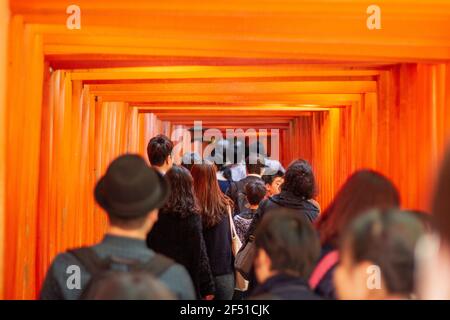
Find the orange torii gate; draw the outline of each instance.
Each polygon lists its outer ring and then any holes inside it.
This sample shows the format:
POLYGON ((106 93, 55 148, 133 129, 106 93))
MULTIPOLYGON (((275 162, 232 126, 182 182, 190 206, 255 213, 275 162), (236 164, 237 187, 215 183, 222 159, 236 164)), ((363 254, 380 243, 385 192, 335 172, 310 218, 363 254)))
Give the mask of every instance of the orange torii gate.
MULTIPOLYGON (((382 10, 382 30, 369 30, 366 26, 366 1, 282 1, 241 0, 237 1, 134 1, 131 8, 129 1, 85 0, 76 1, 81 11, 81 29, 68 29, 65 3, 54 0, 11 1, 9 7, 7 87, 0 83, 7 96, 6 108, 1 108, 0 154, 6 161, 0 161, 0 214, 6 244, 2 250, 4 294, 6 298, 34 298, 50 261, 57 253, 70 247, 95 242, 104 230, 105 220, 92 200, 92 187, 113 157, 125 152, 143 152, 149 137, 178 125, 187 125, 194 120, 203 120, 208 125, 228 127, 260 126, 282 128, 283 158, 285 165, 297 157, 305 157, 313 163, 319 183, 319 200, 325 207, 346 177, 354 170, 363 167, 374 168, 389 176, 400 188, 404 207, 425 209, 434 171, 450 129, 450 3, 442 0, 421 1, 385 0, 376 1, 382 10)), ((1 9, 8 7, 3 0, 1 9)))

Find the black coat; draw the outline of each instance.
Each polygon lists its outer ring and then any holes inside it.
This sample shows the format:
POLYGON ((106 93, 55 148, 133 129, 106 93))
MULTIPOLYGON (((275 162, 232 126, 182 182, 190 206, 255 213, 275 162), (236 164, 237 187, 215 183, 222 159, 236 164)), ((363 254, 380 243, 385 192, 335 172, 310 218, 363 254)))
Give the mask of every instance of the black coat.
POLYGON ((231 237, 231 233, 228 212, 223 214, 219 223, 212 227, 209 228, 203 227, 203 234, 205 242, 212 273, 214 277, 234 273, 234 259, 232 251, 231 237))
POLYGON ((188 271, 194 284, 198 298, 215 293, 215 287, 202 230, 201 216, 193 214, 182 219, 178 215, 161 211, 157 222, 147 237, 147 245, 152 249, 173 259, 185 267, 188 271))
POLYGON ((290 209, 294 212, 305 217, 312 223, 314 222, 319 215, 319 209, 313 204, 307 200, 297 197, 291 193, 286 191, 282 191, 281 193, 273 196, 261 202, 257 212, 248 230, 246 239, 255 232, 256 228, 266 213, 276 209, 285 208, 290 209))
POLYGON ((278 274, 268 279, 262 284, 255 288, 251 297, 252 300, 320 300, 320 297, 313 293, 310 289, 306 281, 300 278, 291 276, 286 274, 278 274))

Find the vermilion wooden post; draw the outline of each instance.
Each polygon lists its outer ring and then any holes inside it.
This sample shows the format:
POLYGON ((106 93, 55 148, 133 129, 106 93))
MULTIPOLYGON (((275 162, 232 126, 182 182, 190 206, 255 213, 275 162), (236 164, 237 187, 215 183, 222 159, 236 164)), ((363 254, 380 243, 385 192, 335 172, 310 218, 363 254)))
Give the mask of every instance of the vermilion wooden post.
MULTIPOLYGON (((304 154, 309 155, 316 171, 319 184, 319 199, 324 209, 345 179, 355 170, 365 167, 376 169, 390 177, 401 190, 404 207, 426 209, 434 173, 450 131, 450 18, 450 2, 412 0, 405 9, 401 0, 379 0, 387 14, 383 32, 373 33, 358 24, 365 12, 350 2, 318 0, 313 3, 290 0, 283 2, 283 7, 276 1, 266 1, 263 7, 254 1, 208 2, 197 0, 168 2, 160 1, 137 1, 132 8, 126 0, 113 1, 79 0, 83 15, 82 30, 68 30, 63 23, 67 17, 63 2, 42 0, 10 1, 11 11, 6 119, 1 100, 5 85, 0 81, 0 156, 7 158, 0 163, 0 226, 5 233, 5 246, 0 252, 6 262, 3 272, 6 298, 34 298, 50 262, 57 253, 74 246, 93 243, 100 238, 106 226, 105 216, 95 204, 92 194, 93 187, 112 159, 123 152, 138 151, 144 156, 148 140, 157 133, 170 133, 174 123, 186 125, 199 117, 224 129, 227 125, 246 126, 282 126, 286 163, 304 154), (134 103, 150 103, 149 113, 135 113, 134 103), (334 11, 349 17, 334 24, 329 14, 334 11), (408 23, 395 19, 407 9, 408 23), (301 118, 302 109, 311 113, 310 120, 301 118), (126 64, 148 67, 131 69, 124 68, 126 64), (302 106, 316 103, 325 109, 302 106), (174 14, 178 17, 177 24, 171 23, 174 14), (297 28, 300 20, 308 28, 297 28), (97 14, 107 8, 109 15, 97 14), (50 74, 49 65, 58 67, 50 74), (123 20, 124 10, 131 16, 123 20)), ((0 14, 8 15, 6 0, 0 0, 0 14)), ((0 50, 0 63, 5 62, 0 50)))
MULTIPOLYGON (((5 240, 5 234, 5 173, 6 153, 7 149, 6 142, 6 110, 7 106, 6 102, 7 86, 7 68, 8 46, 9 9, 8 0, 0 0, 0 239, 5 240)), ((5 241, 1 241, 0 246, 0 299, 3 299, 4 295, 4 253, 5 241)))

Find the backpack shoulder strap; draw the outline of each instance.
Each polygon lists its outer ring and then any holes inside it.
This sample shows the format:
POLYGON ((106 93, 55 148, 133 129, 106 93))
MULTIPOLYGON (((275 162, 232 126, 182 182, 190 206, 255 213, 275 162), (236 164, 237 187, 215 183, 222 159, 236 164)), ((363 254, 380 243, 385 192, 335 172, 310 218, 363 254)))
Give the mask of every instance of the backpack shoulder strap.
POLYGON ((73 249, 66 251, 73 255, 86 269, 91 275, 95 274, 99 272, 108 268, 107 263, 98 256, 92 248, 88 247, 80 247, 82 248, 73 249))
POLYGON ((159 254, 155 254, 155 256, 148 261, 144 263, 137 267, 137 269, 149 272, 150 273, 157 277, 161 276, 165 271, 175 264, 173 260, 169 258, 159 254))
POLYGON ((325 255, 319 262, 316 267, 313 271, 309 280, 309 284, 312 290, 315 290, 320 282, 324 277, 329 270, 330 270, 338 263, 339 259, 339 253, 337 250, 333 250, 325 255))

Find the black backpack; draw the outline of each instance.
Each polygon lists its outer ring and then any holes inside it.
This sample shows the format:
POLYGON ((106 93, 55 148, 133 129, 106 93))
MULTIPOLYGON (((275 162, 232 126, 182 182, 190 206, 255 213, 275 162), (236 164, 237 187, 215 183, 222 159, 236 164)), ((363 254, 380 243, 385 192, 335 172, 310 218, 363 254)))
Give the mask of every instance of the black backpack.
POLYGON ((95 286, 98 279, 106 272, 113 270, 112 265, 118 265, 125 266, 126 272, 147 272, 157 279, 159 277, 168 269, 176 263, 174 261, 162 255, 157 254, 146 262, 142 262, 138 260, 120 258, 113 256, 109 256, 103 259, 99 257, 93 249, 89 247, 80 248, 69 250, 68 253, 72 254, 84 267, 91 276, 90 280, 83 289, 79 299, 82 299, 90 289, 90 288, 95 286))

